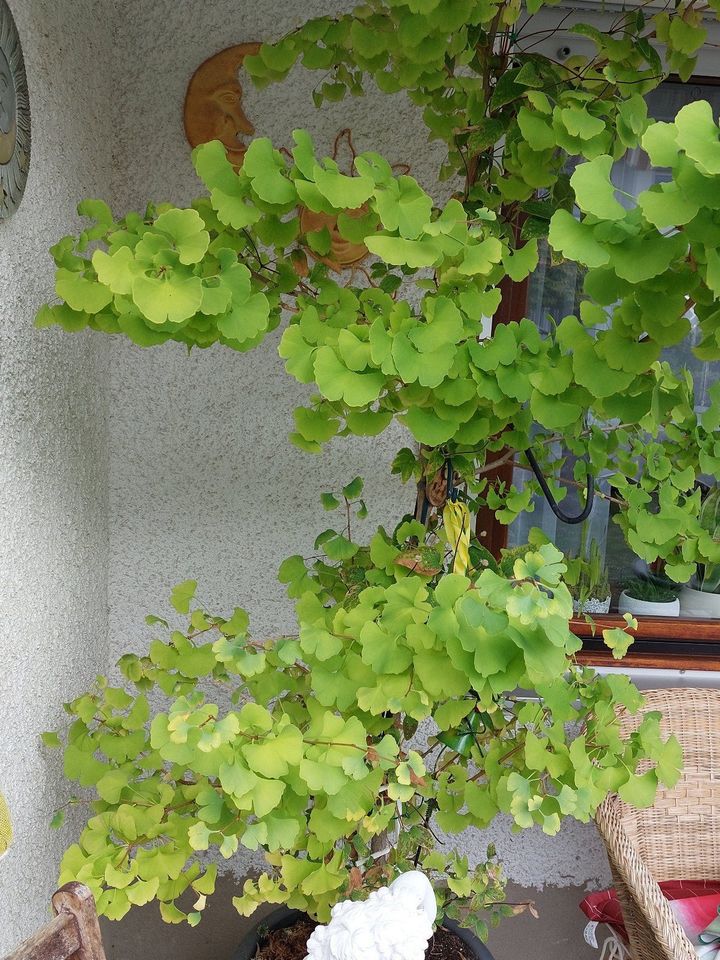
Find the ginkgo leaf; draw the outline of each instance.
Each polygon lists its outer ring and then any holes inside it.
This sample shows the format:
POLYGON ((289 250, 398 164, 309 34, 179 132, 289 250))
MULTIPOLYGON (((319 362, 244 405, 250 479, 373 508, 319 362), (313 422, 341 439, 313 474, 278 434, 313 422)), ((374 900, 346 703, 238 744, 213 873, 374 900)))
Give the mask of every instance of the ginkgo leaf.
POLYGON ((642 145, 654 166, 667 167, 673 166, 677 162, 679 151, 677 140, 677 132, 675 123, 655 122, 650 124, 642 139, 642 145))
POLYGON ((367 176, 347 176, 332 168, 332 162, 326 162, 326 169, 316 164, 313 170, 313 179, 319 191, 330 203, 335 209, 356 209, 369 199, 374 190, 374 182, 367 176))
POLYGON ((170 237, 178 254, 180 262, 187 265, 197 263, 202 259, 208 248, 210 241, 210 236, 205 228, 205 224, 196 210, 175 208, 164 212, 155 220, 154 229, 170 237))
POLYGON ((100 282, 109 288, 113 294, 127 295, 131 294, 133 278, 144 272, 142 267, 135 259, 132 250, 128 247, 121 247, 111 255, 102 250, 97 250, 93 253, 92 262, 100 282))
POLYGON ((82 311, 73 311, 67 303, 51 305, 43 305, 38 312, 35 319, 35 324, 39 329, 57 324, 67 332, 75 332, 86 328, 90 321, 90 315, 82 311))
POLYGON ((659 228, 683 225, 690 222, 698 213, 699 205, 689 200, 677 184, 673 183, 662 183, 639 194, 637 202, 642 210, 645 219, 659 228))
POLYGON ((578 165, 569 181, 575 193, 576 201, 582 211, 607 220, 620 220, 626 216, 626 210, 615 197, 615 188, 610 179, 614 159, 608 155, 601 155, 590 161, 578 165))
POLYGON ((318 348, 314 362, 314 371, 317 384, 322 394, 329 400, 344 400, 349 406, 362 407, 377 399, 385 382, 385 377, 379 370, 362 373, 352 371, 342 364, 334 350, 328 346, 318 348))
POLYGON ((554 148, 556 144, 556 135, 547 117, 539 112, 530 110, 523 106, 518 113, 518 125, 525 139, 535 151, 540 151, 554 148))
POLYGON ((192 151, 192 159, 196 172, 208 188, 217 188, 232 194, 236 188, 239 178, 237 173, 228 159, 226 147, 217 139, 200 145, 192 151))
POLYGON ((570 135, 585 140, 589 140, 605 131, 605 122, 602 118, 594 116, 582 107, 573 106, 560 110, 560 116, 565 127, 570 135))
POLYGON ((230 312, 218 318, 217 323, 218 330, 227 338, 241 343, 255 336, 267 327, 269 315, 269 304, 266 296, 262 293, 255 293, 240 302, 236 300, 230 312))
POLYGON ((136 312, 121 314, 118 318, 118 324, 120 329, 132 342, 141 347, 148 348, 166 342, 170 336, 170 332, 153 329, 151 324, 136 312))
POLYGON ((139 276, 134 279, 132 287, 133 302, 141 312, 151 323, 159 325, 166 323, 179 324, 186 322, 199 310, 203 296, 203 287, 200 278, 193 276, 182 278, 170 273, 160 277, 139 276))
POLYGON ((72 310, 92 314, 96 314, 109 304, 113 296, 112 291, 102 284, 85 278, 80 273, 68 270, 60 267, 56 272, 56 289, 58 293, 72 310))
POLYGON ((708 174, 720 175, 720 133, 714 121, 712 107, 707 101, 697 100, 681 108, 674 121, 678 146, 708 174))
POLYGON ((606 247, 599 243, 595 237, 594 228, 585 222, 580 222, 566 210, 558 210, 551 219, 548 239, 552 248, 570 260, 581 263, 588 267, 600 267, 610 262, 610 254, 606 247))
POLYGON ((661 275, 669 268, 673 261, 684 256, 687 250, 687 238, 680 232, 667 236, 657 232, 647 235, 630 237, 615 246, 614 268, 618 276, 633 283, 638 283, 661 275))
POLYGON ((496 237, 489 237, 479 243, 467 247, 463 260, 458 269, 461 274, 466 275, 486 274, 490 272, 495 264, 499 263, 502 257, 502 245, 496 237))
POLYGON ((386 262, 395 265, 406 265, 413 268, 429 267, 435 265, 442 256, 441 248, 433 238, 414 240, 397 237, 380 235, 367 237, 365 243, 369 251, 375 254, 386 262))
POLYGON ((533 415, 537 421, 550 429, 562 429, 577 421, 583 415, 583 408, 577 404, 565 401, 561 398, 547 396, 536 390, 531 394, 530 405, 533 415))
POLYGON ((538 264, 538 244, 537 240, 530 240, 523 246, 507 253, 503 259, 503 264, 508 275, 515 282, 521 282, 534 271, 538 264))
POLYGON ((453 436, 458 424, 440 419, 433 411, 417 407, 412 407, 400 418, 407 426, 417 441, 432 446, 437 446, 449 440, 453 436))
POLYGON ((425 225, 429 222, 432 209, 432 199, 419 186, 412 177, 403 176, 391 182, 389 188, 382 191, 376 191, 375 206, 384 227, 391 231, 398 230, 401 236, 411 239, 417 238, 422 232, 425 225))
POLYGON ((250 178, 253 189, 260 199, 272 204, 286 206, 296 202, 297 194, 293 185, 285 175, 286 168, 281 154, 272 147, 271 141, 266 138, 256 138, 250 143, 244 158, 242 172, 250 178))

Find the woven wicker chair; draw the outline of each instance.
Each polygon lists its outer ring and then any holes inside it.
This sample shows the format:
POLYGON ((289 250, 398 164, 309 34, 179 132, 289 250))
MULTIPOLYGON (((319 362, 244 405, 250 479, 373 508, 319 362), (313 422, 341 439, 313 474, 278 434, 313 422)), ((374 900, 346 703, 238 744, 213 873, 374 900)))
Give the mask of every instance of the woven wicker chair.
MULTIPOLYGON (((696 960, 696 953, 674 916, 657 883, 668 880, 720 880, 720 691, 701 689, 669 689, 648 692, 644 711, 655 710, 663 713, 663 734, 674 733, 682 745, 684 753, 684 773, 674 789, 660 789, 653 807, 642 810, 633 809, 614 796, 607 799, 599 809, 596 820, 606 847, 630 942, 632 960, 696 960)), ((639 718, 626 715, 621 719, 626 733, 638 726, 639 718)))

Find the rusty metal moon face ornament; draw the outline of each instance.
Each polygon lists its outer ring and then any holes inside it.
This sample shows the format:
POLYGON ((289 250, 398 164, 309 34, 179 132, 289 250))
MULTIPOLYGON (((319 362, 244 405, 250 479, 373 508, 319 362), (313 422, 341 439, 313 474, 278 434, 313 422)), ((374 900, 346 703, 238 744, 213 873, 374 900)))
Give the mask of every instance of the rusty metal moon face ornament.
POLYGON ((8 218, 17 208, 23 195, 30 162, 30 114, 27 82, 20 42, 14 20, 5 0, 0 0, 0 221, 8 218))
POLYGON ((192 147, 214 140, 220 140, 226 148, 228 159, 236 168, 240 166, 247 148, 241 138, 253 135, 255 128, 245 114, 242 103, 242 90, 237 74, 245 58, 258 52, 261 43, 248 42, 236 45, 223 50, 204 61, 193 74, 187 89, 184 107, 184 122, 186 137, 192 147))

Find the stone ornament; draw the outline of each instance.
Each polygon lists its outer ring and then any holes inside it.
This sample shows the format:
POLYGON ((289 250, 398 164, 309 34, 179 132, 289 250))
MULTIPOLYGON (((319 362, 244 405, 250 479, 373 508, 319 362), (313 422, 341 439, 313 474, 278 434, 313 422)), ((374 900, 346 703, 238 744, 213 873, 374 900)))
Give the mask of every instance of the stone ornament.
POLYGON ((317 927, 308 939, 306 960, 424 960, 437 915, 437 907, 433 889, 427 877, 421 871, 410 871, 399 876, 389 886, 373 891, 365 901, 341 901, 333 907, 329 924, 317 927))
POLYGON ((27 81, 20 41, 13 17, 5 0, 0 0, 0 222, 15 213, 23 195, 30 163, 30 111, 27 81))
POLYGON ((184 125, 187 140, 193 148, 203 143, 218 140, 225 146, 229 160, 237 169, 241 165, 247 148, 240 138, 252 135, 255 131, 254 126, 245 114, 242 103, 243 90, 238 78, 238 72, 246 56, 256 55, 261 45, 257 42, 246 42, 227 48, 205 60, 196 70, 188 85, 184 106, 184 125))

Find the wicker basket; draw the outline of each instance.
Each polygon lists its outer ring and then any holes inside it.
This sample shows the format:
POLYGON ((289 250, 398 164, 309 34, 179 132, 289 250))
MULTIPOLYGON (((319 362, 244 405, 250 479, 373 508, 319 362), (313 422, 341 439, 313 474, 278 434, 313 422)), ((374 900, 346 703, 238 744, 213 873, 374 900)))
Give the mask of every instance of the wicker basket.
MULTIPOLYGON (((634 960, 698 960, 695 951, 673 914, 657 883, 669 880, 720 880, 720 691, 701 689, 670 689, 647 692, 643 711, 656 710, 663 714, 663 734, 674 733, 684 749, 684 770, 682 778, 673 789, 660 789, 653 807, 643 810, 633 809, 615 796, 609 797, 599 809, 596 820, 606 847, 630 942, 630 953, 634 960)), ((640 718, 623 715, 622 722, 626 734, 637 727, 640 718)))

